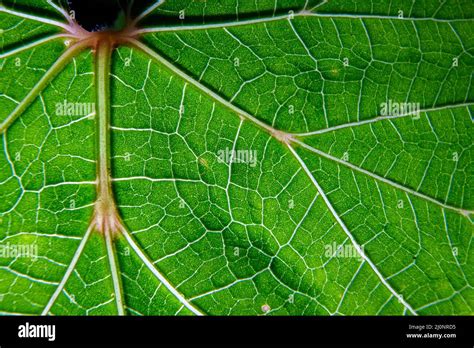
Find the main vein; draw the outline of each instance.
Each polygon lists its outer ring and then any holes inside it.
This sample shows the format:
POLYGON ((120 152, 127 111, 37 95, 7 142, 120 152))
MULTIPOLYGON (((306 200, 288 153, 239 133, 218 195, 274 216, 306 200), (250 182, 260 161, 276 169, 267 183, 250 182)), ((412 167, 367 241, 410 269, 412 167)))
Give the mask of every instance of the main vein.
POLYGON ((99 232, 104 233, 109 262, 112 278, 118 314, 123 316, 124 310, 122 291, 115 248, 112 242, 113 235, 121 225, 112 190, 111 177, 110 143, 110 72, 112 45, 107 39, 98 43, 96 55, 95 76, 97 108, 97 143, 98 147, 97 151, 98 159, 97 177, 98 182, 96 208, 93 223, 99 232))

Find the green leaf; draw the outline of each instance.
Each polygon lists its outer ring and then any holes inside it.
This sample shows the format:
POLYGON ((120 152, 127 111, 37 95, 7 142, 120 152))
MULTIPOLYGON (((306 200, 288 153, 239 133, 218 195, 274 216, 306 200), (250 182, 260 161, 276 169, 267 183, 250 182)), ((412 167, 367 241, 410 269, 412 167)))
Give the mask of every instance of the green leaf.
POLYGON ((157 1, 121 30, 91 34, 81 29, 61 6, 50 0, 10 0, 0 5, 0 314, 87 315, 468 315, 474 314, 473 267, 474 159, 474 90, 472 84, 474 61, 474 7, 471 1, 429 2, 386 1, 357 3, 344 0, 312 1, 157 1))

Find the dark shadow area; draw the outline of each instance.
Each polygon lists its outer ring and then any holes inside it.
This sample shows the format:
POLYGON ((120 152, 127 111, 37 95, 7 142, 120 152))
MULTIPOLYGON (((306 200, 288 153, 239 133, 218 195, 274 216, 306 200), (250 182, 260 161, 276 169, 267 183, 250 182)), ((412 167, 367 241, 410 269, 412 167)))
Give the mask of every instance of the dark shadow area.
POLYGON ((67 5, 74 13, 76 21, 85 29, 89 31, 98 31, 108 29, 120 28, 126 17, 133 18, 155 2, 154 0, 71 0, 67 0, 67 5))
MULTIPOLYGON (((65 22, 64 18, 59 12, 54 9, 50 7, 41 7, 40 4, 33 2, 30 4, 19 3, 14 0, 0 0, 0 4, 2 4, 8 8, 24 13, 33 13, 39 16, 46 18, 54 19, 60 21, 65 22)), ((61 3, 61 0, 56 3, 61 3)), ((66 6, 61 6, 64 7, 66 6)))
MULTIPOLYGON (((158 0, 67 0, 69 8, 75 12, 76 21, 87 30, 92 31, 97 31, 108 28, 113 28, 115 23, 122 13, 130 13, 130 17, 134 18, 156 2, 158 0)), ((176 10, 161 11, 158 9, 142 22, 142 27, 151 26, 163 26, 196 25, 206 23, 232 22, 237 20, 237 18, 235 14, 227 14, 207 16, 204 18, 200 16, 186 15, 184 19, 180 19, 180 12, 176 10)), ((289 14, 291 10, 296 13, 302 9, 289 5, 280 7, 276 10, 271 9, 257 12, 245 13, 239 13, 238 20, 246 20, 264 17, 283 16, 289 14)), ((166 3, 161 6, 166 7, 166 3)))

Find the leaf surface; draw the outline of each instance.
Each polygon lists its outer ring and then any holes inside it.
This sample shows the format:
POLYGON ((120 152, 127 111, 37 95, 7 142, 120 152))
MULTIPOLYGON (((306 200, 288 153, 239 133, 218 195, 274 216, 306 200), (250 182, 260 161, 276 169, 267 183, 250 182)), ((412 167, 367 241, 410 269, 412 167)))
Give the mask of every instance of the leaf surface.
POLYGON ((60 8, 52 1, 7 1, 0 9, 0 123, 2 151, 0 158, 0 245, 4 251, 19 245, 35 246, 36 257, 0 256, 0 313, 7 314, 97 315, 472 315, 474 307, 472 249, 474 194, 471 184, 474 174, 473 86, 474 44, 472 37, 474 7, 467 1, 406 3, 330 1, 158 1, 140 16, 139 37, 119 45, 107 56, 103 50, 78 47, 60 8), (98 217, 109 184, 112 194, 106 200, 117 233, 102 233, 98 217), (382 112, 382 105, 386 103, 417 105, 420 112, 382 112))

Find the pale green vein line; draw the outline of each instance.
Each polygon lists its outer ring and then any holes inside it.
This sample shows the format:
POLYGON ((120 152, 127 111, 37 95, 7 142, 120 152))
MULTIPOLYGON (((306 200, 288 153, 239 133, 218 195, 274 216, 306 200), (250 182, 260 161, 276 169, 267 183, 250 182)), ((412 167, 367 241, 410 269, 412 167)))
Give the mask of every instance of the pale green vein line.
POLYGON ((454 297, 458 296, 462 296, 462 292, 467 289, 471 289, 473 288, 468 285, 465 286, 459 290, 454 291, 450 296, 442 299, 437 300, 431 303, 430 303, 416 309, 419 311, 423 310, 432 306, 435 305, 452 300, 454 297))
POLYGON ((52 0, 47 0, 48 4, 54 8, 56 10, 70 23, 74 22, 73 21, 71 17, 67 11, 63 8, 54 3, 52 0))
POLYGON ((40 192, 46 188, 60 187, 65 186, 70 186, 89 185, 96 185, 97 183, 97 181, 79 181, 77 182, 62 182, 49 184, 45 185, 40 189, 38 191, 40 192))
POLYGON ((192 301, 202 298, 211 296, 218 293, 231 288, 241 283, 250 281, 254 281, 255 278, 268 271, 274 279, 276 281, 281 285, 287 289, 299 295, 303 296, 316 303, 328 313, 328 315, 331 313, 327 307, 317 300, 317 298, 300 291, 289 286, 283 282, 275 275, 269 267, 266 267, 257 272, 253 275, 249 277, 243 278, 238 279, 230 283, 219 288, 208 291, 204 293, 199 294, 191 298, 192 301))
POLYGON ((352 122, 330 127, 314 131, 302 133, 292 133, 293 136, 303 137, 321 134, 334 131, 341 129, 355 127, 382 121, 385 120, 392 120, 402 118, 417 116, 418 113, 424 113, 433 112, 458 108, 474 106, 474 103, 462 103, 458 104, 448 105, 437 107, 435 107, 419 110, 419 112, 413 113, 415 112, 406 113, 394 116, 389 115, 383 116, 378 116, 374 118, 364 120, 356 122, 352 122))
POLYGON ((64 38, 68 38, 73 37, 67 34, 58 34, 50 36, 41 39, 16 48, 1 54, 0 55, 0 59, 3 59, 11 56, 26 50, 40 46, 45 43, 56 40, 57 39, 64 38))
POLYGON ((474 19, 447 19, 428 17, 410 17, 408 16, 400 18, 399 16, 389 15, 363 14, 337 13, 323 13, 319 12, 315 13, 308 11, 302 11, 298 14, 302 16, 318 17, 323 18, 327 17, 332 18, 357 19, 376 19, 381 20, 404 21, 427 21, 444 23, 453 22, 469 22, 474 20, 474 19))
POLYGON ((350 168, 356 171, 364 174, 376 180, 381 181, 391 186, 430 202, 447 209, 455 211, 469 218, 469 215, 474 213, 474 211, 465 210, 454 206, 448 205, 437 200, 436 199, 421 193, 378 175, 366 170, 351 163, 330 155, 294 138, 294 142, 300 145, 306 149, 321 156, 350 168))
POLYGON ((178 316, 179 314, 185 307, 183 304, 178 310, 179 311, 175 312, 175 316, 178 316))
POLYGON ((163 135, 167 135, 167 133, 153 129, 153 128, 127 128, 115 126, 110 126, 110 129, 115 131, 128 132, 137 132, 154 133, 163 135))
POLYGON ((286 14, 284 15, 276 16, 272 17, 258 18, 239 21, 227 22, 221 23, 203 24, 193 25, 171 26, 150 27, 142 29, 135 31, 139 34, 144 34, 158 32, 166 32, 181 31, 196 30, 219 29, 233 27, 262 23, 266 23, 291 18, 286 14))
POLYGON ((157 0, 154 4, 148 7, 148 8, 135 18, 132 25, 135 25, 146 17, 150 14, 156 9, 164 3, 165 3, 165 0, 157 0))
POLYGON ((365 261, 362 261, 359 266, 357 270, 354 273, 351 279, 347 285, 346 287, 335 311, 334 314, 338 314, 341 307, 349 290, 357 277, 359 274, 362 268, 365 263, 365 261))
POLYGON ((267 267, 258 271, 254 274, 248 277, 238 279, 230 283, 219 288, 213 289, 208 291, 204 293, 199 294, 191 298, 192 301, 202 298, 207 297, 212 295, 223 291, 229 289, 237 284, 251 280, 252 280, 261 274, 265 272, 269 271, 267 267))
POLYGON ((241 119, 236 132, 235 137, 233 142, 231 155, 229 160, 227 178, 227 183, 225 189, 227 204, 228 211, 232 221, 236 221, 234 217, 232 208, 231 204, 231 200, 229 192, 230 186, 232 182, 232 169, 233 157, 236 152, 236 148, 242 127, 243 121, 243 119, 241 119))
POLYGON ((21 12, 8 8, 1 4, 0 5, 0 12, 2 12, 10 14, 19 17, 32 20, 43 23, 62 28, 66 30, 67 32, 70 29, 67 24, 61 22, 46 18, 29 14, 21 12))
POLYGON ((118 315, 125 315, 123 296, 122 291, 122 287, 119 275, 117 258, 114 246, 112 242, 111 234, 111 230, 105 230, 105 239, 108 257, 112 278, 114 290, 116 306, 117 306, 118 315))
POLYGON ((95 111, 87 115, 83 116, 64 124, 58 126, 52 127, 53 130, 57 130, 65 128, 70 127, 75 124, 81 122, 85 120, 89 120, 94 118, 96 114, 95 111))
POLYGON ((43 310, 42 315, 48 315, 48 314, 59 295, 63 290, 75 267, 78 261, 84 250, 91 233, 93 226, 91 225, 87 230, 74 255, 63 277, 58 286, 43 310))
MULTIPOLYGON (((278 140, 287 143, 293 142, 297 143, 311 151, 332 160, 345 165, 349 167, 400 189, 448 209, 456 211, 466 216, 474 212, 465 210, 442 203, 433 198, 420 193, 368 171, 318 150, 294 138, 292 134, 277 130, 256 118, 228 101, 193 78, 182 71, 160 55, 145 45, 133 39, 128 41, 136 48, 144 52, 159 62, 178 75, 198 88, 204 93, 208 95, 220 103, 243 117, 248 119, 268 132, 278 140)), ((463 104, 459 106, 467 106, 472 104, 463 104)), ((450 108, 446 107, 437 108, 437 110, 445 108, 450 108)))
POLYGON ((446 237, 448 241, 450 248, 452 252, 452 256, 458 267, 463 275, 464 279, 468 285, 470 281, 468 281, 465 273, 463 268, 460 263, 457 255, 455 255, 454 250, 455 250, 455 246, 453 243, 448 231, 449 231, 447 218, 446 215, 446 211, 443 210, 443 214, 444 228, 446 232, 446 237))
POLYGON ((76 240, 80 240, 83 238, 79 237, 56 234, 47 234, 35 232, 19 232, 17 233, 11 234, 6 236, 1 239, 0 238, 0 243, 4 243, 10 239, 14 239, 21 236, 32 236, 44 238, 54 238, 63 239, 76 240))
POLYGON ((137 244, 129 233, 124 227, 121 231, 128 243, 146 266, 152 273, 172 294, 187 308, 195 314, 199 316, 203 316, 203 313, 188 301, 178 290, 174 288, 171 284, 160 272, 149 259, 146 255, 137 244))
POLYGON ((309 169, 304 162, 293 148, 292 146, 288 145, 288 148, 301 165, 323 199, 334 217, 343 230, 349 238, 357 251, 360 255, 370 266, 380 280, 391 293, 396 296, 400 303, 402 303, 412 314, 417 315, 417 314, 409 304, 404 300, 403 296, 399 295, 392 287, 383 276, 376 266, 367 256, 363 251, 361 247, 340 217, 334 208, 319 184, 314 177, 309 169))
POLYGON ((281 246, 282 249, 284 246, 291 245, 292 242, 297 232, 300 228, 312 209, 316 201, 319 196, 319 194, 316 194, 306 210, 303 216, 298 223, 294 229, 291 236, 290 237, 286 243, 281 246))
MULTIPOLYGON (((378 310, 375 315, 377 316, 381 315, 380 314, 391 300, 392 300, 393 296, 394 295, 389 295, 387 299, 381 306, 378 310)), ((406 309, 404 309, 404 313, 406 313, 406 309)))
MULTIPOLYGON (((323 0, 322 2, 309 9, 310 10, 308 11, 313 11, 318 8, 324 5, 329 1, 327 0, 323 0)), ((310 0, 307 0, 305 5, 303 11, 306 10, 308 10, 307 7, 308 5, 308 1, 310 0)))
POLYGON ((319 155, 326 158, 362 173, 369 176, 374 179, 381 181, 389 185, 404 191, 425 200, 440 206, 447 209, 452 210, 469 218, 469 214, 474 214, 474 211, 467 210, 449 205, 441 202, 433 198, 422 193, 418 192, 386 178, 368 171, 351 163, 342 160, 336 157, 330 155, 296 139, 293 141, 306 149, 319 155))
POLYGON ((308 11, 302 11, 292 14, 287 14, 269 17, 264 17, 249 19, 238 21, 193 25, 171 26, 167 26, 151 27, 140 29, 135 32, 138 34, 143 34, 159 32, 167 32, 180 31, 199 30, 220 29, 225 28, 266 23, 283 20, 299 18, 332 18, 355 19, 372 19, 400 21, 426 21, 443 22, 472 21, 472 19, 441 19, 422 17, 408 18, 410 17, 400 18, 397 16, 362 15, 319 13, 315 13, 308 11))
POLYGON ((0 134, 6 131, 11 124, 22 114, 37 97, 40 93, 51 81, 70 61, 73 58, 86 47, 87 43, 83 42, 84 43, 78 43, 72 46, 64 52, 43 76, 11 113, 0 125, 0 134))
POLYGON ((137 180, 141 180, 153 182, 170 182, 172 183, 177 182, 198 183, 203 183, 203 181, 194 179, 169 178, 155 178, 144 176, 135 176, 131 177, 113 178, 110 180, 113 182, 124 182, 137 180))
MULTIPOLYGON (((288 23, 292 30, 294 34, 306 52, 308 56, 315 64, 315 69, 318 73, 320 77, 323 82, 323 90, 324 88, 324 79, 318 67, 318 61, 311 51, 307 44, 306 43, 303 39, 294 25, 292 20, 288 18, 288 23)), ((323 111, 326 127, 330 126, 329 125, 329 122, 326 109, 326 105, 324 95, 323 98, 323 111)))
POLYGON ((33 314, 31 313, 24 313, 14 312, 0 311, 0 315, 17 316, 28 316, 33 314))
POLYGON ((22 273, 10 268, 6 266, 0 266, 0 270, 3 270, 10 273, 15 275, 18 277, 26 279, 30 281, 47 285, 56 285, 59 283, 55 282, 52 282, 45 280, 33 277, 27 274, 22 273))
POLYGON ((204 85, 182 71, 160 55, 145 45, 138 41, 133 39, 129 39, 128 42, 135 48, 145 53, 185 80, 192 84, 204 93, 241 116, 251 121, 255 124, 264 129, 276 138, 283 141, 286 140, 286 133, 277 130, 256 118, 247 112, 241 109, 219 95, 204 85))

